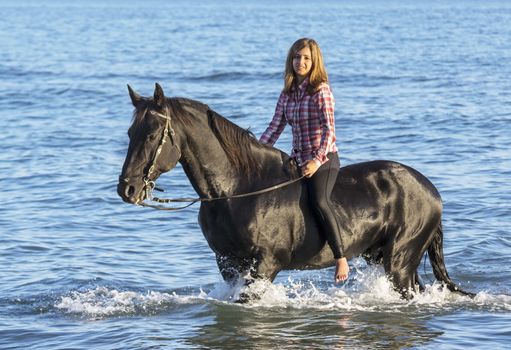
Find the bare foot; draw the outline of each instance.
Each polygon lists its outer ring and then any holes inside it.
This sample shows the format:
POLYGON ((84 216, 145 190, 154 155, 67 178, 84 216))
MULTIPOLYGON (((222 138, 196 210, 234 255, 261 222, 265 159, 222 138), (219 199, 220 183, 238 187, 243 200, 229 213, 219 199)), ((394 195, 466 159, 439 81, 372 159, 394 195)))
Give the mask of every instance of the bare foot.
POLYGON ((349 271, 349 266, 347 262, 347 260, 344 256, 344 258, 336 259, 336 269, 334 279, 335 277, 335 282, 338 283, 344 281, 348 279, 349 271))

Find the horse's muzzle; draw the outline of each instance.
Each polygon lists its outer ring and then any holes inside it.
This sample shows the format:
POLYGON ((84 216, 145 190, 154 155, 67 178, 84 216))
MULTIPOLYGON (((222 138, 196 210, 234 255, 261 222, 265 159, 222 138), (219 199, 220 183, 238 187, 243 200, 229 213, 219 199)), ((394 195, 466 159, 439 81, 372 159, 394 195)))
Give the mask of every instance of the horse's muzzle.
POLYGON ((124 178, 120 177, 119 182, 117 186, 117 192, 120 197, 126 202, 132 204, 136 204, 143 201, 145 196, 145 192, 144 190, 145 186, 142 180, 138 181, 132 181, 128 178, 124 178))

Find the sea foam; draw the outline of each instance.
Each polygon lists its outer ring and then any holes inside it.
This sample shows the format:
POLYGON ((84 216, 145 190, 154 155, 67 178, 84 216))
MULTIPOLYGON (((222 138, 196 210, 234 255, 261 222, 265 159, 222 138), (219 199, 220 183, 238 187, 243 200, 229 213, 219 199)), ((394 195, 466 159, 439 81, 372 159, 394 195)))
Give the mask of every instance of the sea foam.
POLYGON ((283 282, 272 283, 264 280, 254 282, 246 287, 241 279, 233 285, 220 281, 212 285, 195 290, 182 290, 166 292, 154 291, 139 292, 133 291, 121 291, 114 288, 100 286, 84 291, 72 291, 59 298, 54 305, 60 312, 94 318, 163 313, 179 305, 192 305, 210 302, 250 308, 285 308, 327 310, 408 312, 412 308, 435 310, 456 309, 467 309, 493 311, 511 311, 511 295, 493 295, 486 292, 479 292, 474 299, 448 291, 437 282, 427 284, 424 292, 415 294, 411 300, 403 300, 398 292, 393 290, 392 284, 386 277, 380 267, 369 267, 362 270, 354 269, 349 282, 342 285, 336 285, 312 278, 294 279, 290 276, 283 282), (242 304, 235 303, 242 293, 250 297, 249 302, 242 304))

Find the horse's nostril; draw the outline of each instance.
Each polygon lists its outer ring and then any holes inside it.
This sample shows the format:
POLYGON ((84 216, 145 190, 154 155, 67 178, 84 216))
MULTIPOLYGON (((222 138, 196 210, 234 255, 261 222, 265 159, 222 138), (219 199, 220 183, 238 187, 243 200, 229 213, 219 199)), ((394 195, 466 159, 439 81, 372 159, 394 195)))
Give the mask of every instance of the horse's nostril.
POLYGON ((126 189, 126 195, 128 198, 133 196, 135 192, 135 190, 134 186, 127 186, 126 189))

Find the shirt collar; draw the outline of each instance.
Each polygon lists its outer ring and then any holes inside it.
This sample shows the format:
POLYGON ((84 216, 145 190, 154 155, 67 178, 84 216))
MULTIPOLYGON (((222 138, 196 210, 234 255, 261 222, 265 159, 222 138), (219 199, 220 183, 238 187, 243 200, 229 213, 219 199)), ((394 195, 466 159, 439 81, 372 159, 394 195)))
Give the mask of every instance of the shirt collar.
POLYGON ((302 83, 298 85, 298 91, 303 92, 307 89, 308 85, 309 85, 310 79, 309 77, 308 77, 304 79, 302 83))
POLYGON ((309 85, 310 80, 307 76, 301 84, 297 86, 295 85, 293 86, 291 92, 296 100, 298 100, 302 98, 305 94, 309 85))

